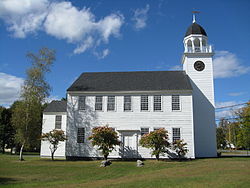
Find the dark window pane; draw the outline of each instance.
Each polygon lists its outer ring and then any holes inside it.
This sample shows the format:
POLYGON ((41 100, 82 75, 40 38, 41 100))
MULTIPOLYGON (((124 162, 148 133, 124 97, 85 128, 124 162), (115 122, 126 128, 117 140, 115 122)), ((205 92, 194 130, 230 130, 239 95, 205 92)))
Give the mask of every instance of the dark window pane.
POLYGON ((78 128, 77 137, 77 143, 84 143, 85 135, 85 128, 78 128))
POLYGON ((84 96, 79 96, 78 105, 78 110, 85 110, 86 108, 86 97, 84 96))
POLYGON ((61 129, 62 120, 62 116, 60 115, 56 115, 55 120, 55 129, 61 129))
POLYGON ((149 128, 141 128, 141 136, 145 135, 143 134, 148 134, 149 132, 149 128))
POLYGON ((173 111, 178 110, 180 110, 180 100, 179 95, 172 95, 172 109, 173 111))
POLYGON ((131 111, 131 96, 124 96, 124 111, 131 111))
POLYGON ((180 134, 180 128, 174 128, 172 129, 173 137, 173 142, 174 142, 181 139, 180 134))
POLYGON ((108 96, 107 110, 108 111, 114 111, 115 109, 115 96, 108 96))
POLYGON ((95 110, 100 111, 102 111, 102 96, 96 96, 95 101, 95 110))
POLYGON ((154 111, 161 111, 161 96, 157 95, 158 96, 154 96, 154 111))
POLYGON ((148 109, 148 96, 146 95, 142 95, 141 98, 141 110, 143 111, 147 111, 148 109))

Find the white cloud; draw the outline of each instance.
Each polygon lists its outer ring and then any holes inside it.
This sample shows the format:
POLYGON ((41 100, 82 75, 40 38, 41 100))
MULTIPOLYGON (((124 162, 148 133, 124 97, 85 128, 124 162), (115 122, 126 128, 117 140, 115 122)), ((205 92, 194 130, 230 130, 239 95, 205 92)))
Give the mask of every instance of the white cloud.
POLYGON ((229 96, 240 96, 246 94, 246 92, 231 92, 233 93, 228 93, 229 96))
POLYGON ((74 54, 79 54, 84 52, 89 48, 91 48, 94 44, 93 45, 94 41, 93 39, 90 35, 84 42, 83 40, 83 43, 77 46, 78 47, 74 49, 74 54))
POLYGON ((15 76, 0 72, 0 105, 8 106, 13 103, 13 102, 19 98, 21 89, 21 85, 22 85, 24 80, 21 78, 15 76))
POLYGON ((110 50, 108 49, 104 49, 101 53, 95 52, 94 53, 98 58, 99 59, 104 59, 108 54, 109 56, 110 50))
POLYGON ((236 55, 227 51, 217 51, 213 62, 214 68, 214 78, 226 78, 239 76, 247 73, 250 71, 250 67, 245 66, 240 63, 240 61, 236 55))
POLYGON ((183 67, 180 65, 176 65, 172 67, 171 66, 170 70, 183 70, 183 67))
POLYGON ((117 38, 120 34, 120 28, 124 21, 124 17, 120 14, 110 14, 112 15, 108 16, 101 20, 97 23, 97 27, 103 37, 103 40, 106 42, 108 42, 109 37, 112 35, 116 36, 117 38))
POLYGON ((132 19, 135 23, 134 24, 135 29, 138 30, 145 28, 147 24, 146 22, 148 18, 148 14, 147 16, 150 6, 147 4, 145 8, 140 9, 136 9, 134 12, 134 15, 132 19))
POLYGON ((12 32, 13 32, 13 36, 19 38, 25 38, 27 34, 35 32, 41 28, 43 20, 44 20, 47 14, 47 9, 49 5, 49 4, 48 0, 1 0, 0 3, 0 18, 4 20, 7 25, 7 29, 12 32))
POLYGON ((51 96, 45 99, 45 103, 49 103, 53 101, 54 100, 60 100, 62 99, 58 96, 51 96))
POLYGON ((0 2, 0 18, 4 20, 8 27, 9 31, 13 32, 14 37, 21 38, 25 38, 28 34, 33 33, 39 30, 44 30, 47 34, 59 39, 63 39, 70 43, 76 44, 77 46, 74 51, 75 54, 83 53, 90 48, 94 48, 104 43, 108 44, 110 36, 118 37, 120 34, 120 29, 124 22, 124 17, 118 13, 114 13, 96 21, 95 16, 90 10, 86 8, 78 9, 77 7, 73 6, 71 2, 63 1, 59 2, 50 0, 4 0, 0 2))
POLYGON ((92 31, 95 24, 94 21, 94 16, 88 9, 84 8, 82 10, 78 10, 76 7, 72 6, 71 2, 62 2, 58 3, 54 3, 52 4, 48 15, 46 19, 44 24, 45 30, 48 34, 56 37, 60 39, 65 39, 69 42, 81 41, 86 35, 87 34, 92 31))
POLYGON ((228 106, 232 106, 238 103, 235 101, 227 101, 225 102, 216 102, 216 106, 215 104, 216 108, 219 108, 228 106))
POLYGON ((102 55, 101 59, 102 57, 102 59, 106 57, 110 52, 109 49, 105 49, 106 50, 103 50, 102 55))
POLYGON ((215 105, 217 109, 215 115, 216 115, 216 119, 227 118, 233 117, 235 116, 235 112, 240 108, 244 106, 242 105, 238 105, 236 104, 241 104, 244 102, 240 101, 228 101, 224 102, 216 102, 216 105, 215 105), (226 108, 220 108, 222 107, 228 107, 226 108), (238 106, 233 106, 236 105, 238 106))

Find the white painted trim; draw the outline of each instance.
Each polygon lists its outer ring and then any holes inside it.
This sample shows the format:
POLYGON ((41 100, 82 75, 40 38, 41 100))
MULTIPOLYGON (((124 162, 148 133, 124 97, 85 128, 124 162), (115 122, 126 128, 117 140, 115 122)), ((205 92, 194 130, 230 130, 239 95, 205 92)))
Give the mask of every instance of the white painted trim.
POLYGON ((165 90, 155 91, 151 90, 153 91, 67 91, 67 94, 69 94, 73 96, 75 95, 82 94, 91 94, 95 96, 98 95, 111 95, 118 94, 122 95, 126 94, 143 95, 148 94, 154 95, 159 94, 157 95, 163 94, 161 95, 168 94, 182 93, 187 94, 192 94, 192 90, 165 90))
POLYGON ((43 112, 43 115, 67 115, 67 112, 43 112))

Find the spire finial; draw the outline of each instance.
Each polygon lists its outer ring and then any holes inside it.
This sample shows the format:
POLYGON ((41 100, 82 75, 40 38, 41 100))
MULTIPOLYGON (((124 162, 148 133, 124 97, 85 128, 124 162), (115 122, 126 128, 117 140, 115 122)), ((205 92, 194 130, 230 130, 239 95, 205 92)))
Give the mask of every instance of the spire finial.
POLYGON ((194 11, 196 10, 192 11, 193 15, 193 23, 197 22, 196 21, 196 14, 201 12, 199 11, 194 11))
POLYGON ((197 22, 196 21, 195 18, 195 14, 193 14, 193 23, 197 22))

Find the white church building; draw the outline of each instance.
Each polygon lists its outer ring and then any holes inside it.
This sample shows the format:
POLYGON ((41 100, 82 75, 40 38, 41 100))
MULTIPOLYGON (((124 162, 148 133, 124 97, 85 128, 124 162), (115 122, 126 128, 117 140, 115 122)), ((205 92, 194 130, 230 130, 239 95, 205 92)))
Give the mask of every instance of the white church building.
MULTIPOLYGON (((94 127, 107 125, 116 131, 122 144, 115 149, 109 156, 109 158, 154 158, 151 154, 150 150, 139 145, 139 141, 142 135, 163 127, 168 131, 170 143, 176 140, 183 139, 187 143, 188 151, 187 158, 212 157, 217 157, 216 144, 216 133, 214 99, 213 64, 212 58, 214 54, 210 45, 208 45, 208 38, 206 32, 200 25, 194 21, 188 29, 183 40, 184 46, 184 51, 182 59, 183 71, 149 71, 127 72, 99 72, 83 73, 79 77, 67 90, 67 101, 54 101, 48 105, 43 114, 43 127, 42 132, 44 133, 54 129, 60 129, 64 130, 67 136, 67 141, 61 143, 54 157, 61 157, 69 159, 94 158, 102 157, 101 153, 96 148, 92 146, 88 138, 91 134, 94 127)), ((49 142, 42 141, 41 148, 41 157, 50 157, 49 142)), ((170 150, 169 153, 162 157, 176 157, 175 153, 170 150)))

